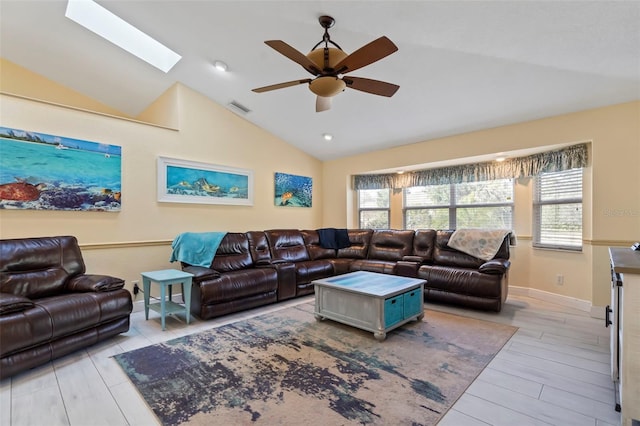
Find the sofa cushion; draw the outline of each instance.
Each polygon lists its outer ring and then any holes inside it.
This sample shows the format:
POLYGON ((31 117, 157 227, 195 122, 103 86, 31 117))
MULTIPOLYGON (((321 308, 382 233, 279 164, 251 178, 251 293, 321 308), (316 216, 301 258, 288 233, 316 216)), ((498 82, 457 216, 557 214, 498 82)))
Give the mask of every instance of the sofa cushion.
POLYGON ((389 261, 398 261, 403 259, 403 257, 411 254, 413 247, 413 237, 415 232, 411 230, 375 230, 371 236, 370 245, 367 258, 371 259, 389 261))
POLYGON ((22 311, 26 309, 32 308, 34 304, 31 300, 24 297, 11 294, 4 293, 0 293, 0 315, 16 312, 22 311))
POLYGON ((349 229, 348 233, 351 246, 347 248, 338 249, 337 258, 364 259, 366 259, 373 230, 369 229, 349 229))
POLYGON ((221 241, 210 268, 220 272, 240 270, 253 267, 253 260, 250 253, 248 237, 246 233, 227 233, 221 241))
POLYGON ((327 259, 336 258, 336 250, 329 248, 325 248, 320 245, 320 241, 319 234, 316 230, 303 230, 301 232, 308 252, 311 260, 327 259))
POLYGON ((283 260, 293 262, 305 261, 310 259, 309 255, 306 248, 303 236, 300 230, 288 229, 282 229, 280 230, 269 230, 265 231, 273 260, 283 260))
POLYGON ((436 238, 436 231, 432 229, 423 229, 419 230, 416 230, 414 237, 413 244, 413 250, 412 255, 417 256, 423 258, 421 263, 425 263, 429 264, 433 262, 433 254, 436 238))
POLYGON ((485 261, 461 252, 448 246, 449 240, 454 231, 450 230, 439 230, 436 234, 436 240, 433 252, 434 265, 452 266, 462 268, 471 268, 478 269, 485 261))
POLYGON ((7 240, 1 240, 0 245, 0 292, 14 294, 33 299, 59 294, 64 291, 66 282, 69 278, 85 272, 85 265, 76 238, 72 236, 63 236, 59 237, 49 237, 7 240))

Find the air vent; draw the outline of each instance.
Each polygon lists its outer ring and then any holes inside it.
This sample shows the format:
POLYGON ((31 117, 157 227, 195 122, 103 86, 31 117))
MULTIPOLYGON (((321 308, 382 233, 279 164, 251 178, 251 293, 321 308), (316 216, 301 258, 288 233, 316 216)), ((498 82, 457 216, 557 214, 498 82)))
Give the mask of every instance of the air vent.
POLYGON ((243 105, 237 102, 237 101, 233 101, 228 104, 229 109, 230 109, 242 115, 245 115, 252 111, 251 110, 243 105))

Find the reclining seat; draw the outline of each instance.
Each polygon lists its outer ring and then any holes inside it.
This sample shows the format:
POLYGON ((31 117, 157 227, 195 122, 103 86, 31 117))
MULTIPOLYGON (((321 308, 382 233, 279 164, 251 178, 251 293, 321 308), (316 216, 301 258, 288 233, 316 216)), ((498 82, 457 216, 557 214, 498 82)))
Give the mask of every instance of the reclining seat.
POLYGON ((414 230, 374 230, 372 234, 366 259, 357 259, 352 262, 350 268, 351 271, 366 271, 390 274, 396 274, 396 264, 412 253, 413 246, 414 230))
POLYGON ((433 248, 433 264, 425 264, 419 267, 418 277, 427 280, 424 289, 426 301, 461 305, 477 309, 500 311, 507 297, 508 291, 508 270, 510 266, 509 255, 509 236, 506 237, 498 251, 492 260, 486 261, 461 252, 448 246, 449 240, 454 230, 439 230, 436 234, 435 244, 433 248))
POLYGON ((0 240, 0 379, 31 368, 129 330, 132 308, 131 294, 126 290, 122 279, 104 275, 85 274, 85 265, 76 238, 71 236, 0 240))
POLYGON ((182 264, 182 270, 194 274, 192 281, 191 304, 192 313, 202 319, 208 319, 247 309, 269 304, 277 301, 278 279, 276 269, 256 267, 251 255, 248 237, 246 233, 227 233, 220 243, 213 260, 209 268, 182 264))
POLYGON ((296 292, 296 296, 314 293, 314 286, 311 281, 328 277, 335 275, 333 265, 330 260, 325 258, 312 260, 307 250, 303 234, 300 230, 290 229, 282 229, 278 230, 267 230, 265 233, 271 251, 272 261, 292 263, 295 269, 296 292))

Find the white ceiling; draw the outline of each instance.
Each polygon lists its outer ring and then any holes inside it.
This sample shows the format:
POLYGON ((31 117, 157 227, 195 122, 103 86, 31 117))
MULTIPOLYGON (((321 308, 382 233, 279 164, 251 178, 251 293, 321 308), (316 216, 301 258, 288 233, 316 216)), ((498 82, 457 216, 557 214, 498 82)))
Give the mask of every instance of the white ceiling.
POLYGON ((270 1, 140 0, 98 1, 103 6, 182 55, 182 60, 166 74, 134 57, 64 17, 66 1, 0 0, 0 56, 130 115, 137 115, 177 81, 226 106, 233 100, 252 110, 243 117, 320 160, 325 160, 492 127, 640 99, 640 1, 270 1), (399 51, 352 74, 356 76, 382 80, 400 85, 399 91, 391 99, 348 89, 334 98, 331 111, 315 113, 315 97, 304 85, 258 94, 250 89, 310 76, 298 65, 264 44, 264 40, 281 39, 305 54, 322 38, 323 31, 316 18, 327 13, 337 20, 329 35, 348 53, 385 34, 398 46, 399 51), (222 75, 211 66, 216 59, 227 62, 230 71, 222 75), (323 132, 335 135, 332 142, 322 140, 323 132))

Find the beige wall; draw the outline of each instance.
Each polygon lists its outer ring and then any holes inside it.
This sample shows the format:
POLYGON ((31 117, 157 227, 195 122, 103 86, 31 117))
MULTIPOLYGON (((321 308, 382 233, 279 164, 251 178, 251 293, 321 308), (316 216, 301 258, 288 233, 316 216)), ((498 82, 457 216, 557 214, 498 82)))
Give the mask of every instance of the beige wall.
MULTIPOLYGON (((0 77, 0 125, 39 132, 119 145, 123 148, 122 212, 116 213, 17 211, 0 211, 0 238, 64 234, 75 234, 82 245, 89 271, 117 274, 128 281, 139 279, 141 271, 177 266, 168 263, 170 241, 181 231, 240 231, 278 228, 357 227, 357 210, 351 184, 352 175, 369 171, 552 145, 587 141, 592 143, 591 167, 585 170, 584 252, 578 254, 531 249, 531 185, 529 179, 519 180, 516 186, 514 226, 519 237, 519 245, 513 250, 511 284, 555 293, 605 306, 609 302, 607 246, 627 244, 640 239, 640 179, 636 176, 640 157, 640 101, 443 138, 322 163, 182 85, 175 85, 137 118, 160 126, 115 117, 121 114, 4 60, 0 77), (254 170, 255 199, 252 207, 161 203, 156 201, 156 159, 160 155, 254 170), (276 171, 313 177, 314 184, 313 209, 274 207, 273 175, 276 171), (80 108, 75 109, 6 94, 15 94, 80 108), (555 285, 556 274, 564 274, 564 286, 555 285), (92 113, 91 109, 110 115, 92 113)), ((392 227, 402 228, 401 200, 395 196, 392 227)))
MULTIPOLYGON (((139 272, 178 266, 169 263, 170 241, 179 233, 187 231, 243 231, 273 228, 317 228, 322 226, 322 165, 320 161, 306 154, 184 86, 176 85, 157 101, 165 106, 152 105, 144 115, 152 121, 155 116, 179 124, 179 131, 171 129, 4 94, 0 95, 0 125, 8 127, 122 146, 122 211, 115 213, 18 210, 0 210, 0 238, 75 234, 81 244, 89 272, 118 275, 128 281, 140 279, 139 272), (254 172, 254 206, 245 206, 162 203, 157 201, 156 164, 158 155, 248 169, 254 172), (281 172, 313 177, 313 208, 276 207, 274 201, 274 172, 281 172)), ((47 86, 56 93, 64 93, 63 89, 50 82, 46 83, 38 76, 26 73, 25 78, 34 78, 46 97, 47 86)), ((18 90, 8 90, 8 83, 3 82, 3 89, 13 94, 18 90)), ((57 104, 64 100, 56 97, 57 104)))
MULTIPOLYGON (((637 171, 640 160, 640 101, 607 107, 427 141, 326 162, 323 169, 324 186, 333 190, 325 192, 323 219, 324 226, 358 226, 355 198, 350 185, 352 175, 377 170, 393 168, 405 168, 412 165, 569 143, 591 142, 591 166, 584 170, 584 249, 582 253, 569 253, 531 248, 532 223, 531 218, 531 186, 528 179, 518 180, 516 187, 514 228, 520 237, 518 246, 513 249, 512 284, 588 301, 600 307, 609 303, 609 274, 607 245, 625 245, 640 239, 640 181, 637 171), (564 275, 564 283, 561 287, 555 284, 558 273, 564 275)), ((402 227, 402 222, 397 219, 399 212, 391 212, 394 227, 402 227)))

